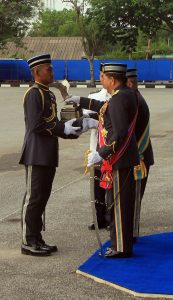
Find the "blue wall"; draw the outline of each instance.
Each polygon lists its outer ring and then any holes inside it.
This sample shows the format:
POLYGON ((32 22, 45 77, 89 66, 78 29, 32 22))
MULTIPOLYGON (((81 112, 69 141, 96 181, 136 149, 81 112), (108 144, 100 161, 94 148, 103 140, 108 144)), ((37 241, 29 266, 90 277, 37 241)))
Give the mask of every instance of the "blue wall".
MULTIPOLYGON (((126 63, 129 68, 137 68, 138 72, 138 81, 149 81, 164 80, 168 81, 173 79, 172 73, 173 71, 173 60, 133 60, 94 60, 94 74, 95 80, 99 80, 99 71, 101 62, 107 62, 126 63)), ((89 64, 87 60, 70 60, 66 61, 60 60, 54 60, 52 61, 54 72, 54 80, 62 80, 65 78, 71 81, 82 81, 89 80, 90 78, 89 64)), ((31 74, 28 66, 26 60, 15 60, 0 60, 0 81, 13 80, 18 80, 26 82, 32 80, 31 74)))
POLYGON ((31 78, 31 74, 26 61, 24 60, 0 60, 0 81, 5 80, 20 80, 29 81, 31 78))

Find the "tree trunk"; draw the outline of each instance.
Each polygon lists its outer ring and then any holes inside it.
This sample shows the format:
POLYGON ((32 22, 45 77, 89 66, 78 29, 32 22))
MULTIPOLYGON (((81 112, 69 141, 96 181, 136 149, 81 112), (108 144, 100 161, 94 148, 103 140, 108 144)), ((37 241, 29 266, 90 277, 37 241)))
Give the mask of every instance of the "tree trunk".
POLYGON ((89 63, 90 69, 90 85, 94 87, 95 86, 94 77, 94 66, 93 64, 94 52, 90 50, 89 44, 87 39, 86 30, 83 20, 84 15, 82 7, 84 8, 85 2, 85 0, 83 0, 81 5, 79 5, 78 0, 65 0, 61 2, 65 2, 70 3, 73 5, 74 9, 76 12, 77 19, 77 23, 79 27, 82 40, 83 47, 85 55, 89 63))
POLYGON ((94 67, 93 60, 88 58, 88 60, 90 68, 90 85, 93 87, 95 87, 94 74, 94 67))
POLYGON ((146 60, 148 60, 150 56, 151 48, 151 40, 149 37, 148 41, 148 45, 146 51, 146 60))
POLYGON ((132 60, 132 51, 130 51, 129 54, 129 60, 132 60))

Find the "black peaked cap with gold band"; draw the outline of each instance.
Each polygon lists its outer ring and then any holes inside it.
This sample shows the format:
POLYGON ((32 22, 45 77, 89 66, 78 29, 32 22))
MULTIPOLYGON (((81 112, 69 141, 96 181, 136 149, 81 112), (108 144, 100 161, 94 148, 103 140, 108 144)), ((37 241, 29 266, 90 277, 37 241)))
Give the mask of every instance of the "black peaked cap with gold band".
POLYGON ((30 68, 31 69, 37 66, 45 64, 49 64, 47 63, 51 64, 51 55, 49 54, 44 54, 37 56, 33 57, 27 61, 28 64, 30 68))
POLYGON ((127 78, 136 77, 137 77, 137 69, 135 68, 130 68, 132 69, 127 69, 126 76, 127 78))
POLYGON ((118 75, 121 75, 122 77, 126 77, 127 66, 126 64, 112 63, 106 63, 102 64, 102 72, 105 73, 114 73, 118 75))

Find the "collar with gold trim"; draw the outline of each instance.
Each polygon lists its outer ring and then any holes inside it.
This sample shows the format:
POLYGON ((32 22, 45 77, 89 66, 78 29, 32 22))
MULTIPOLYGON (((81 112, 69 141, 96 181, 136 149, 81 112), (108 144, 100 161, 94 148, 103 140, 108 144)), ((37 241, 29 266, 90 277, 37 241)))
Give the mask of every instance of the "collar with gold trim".
POLYGON ((41 83, 37 81, 34 82, 42 89, 46 91, 49 91, 49 87, 48 86, 41 83))
POLYGON ((111 94, 111 96, 113 96, 117 94, 118 94, 119 90, 117 89, 115 90, 113 90, 111 94))

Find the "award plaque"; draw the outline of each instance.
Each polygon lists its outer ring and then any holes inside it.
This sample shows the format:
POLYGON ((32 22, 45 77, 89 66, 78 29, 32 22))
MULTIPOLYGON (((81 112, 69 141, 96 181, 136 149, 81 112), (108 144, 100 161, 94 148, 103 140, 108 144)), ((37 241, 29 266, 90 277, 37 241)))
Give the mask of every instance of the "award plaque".
MULTIPOLYGON (((65 106, 61 109, 60 116, 62 121, 67 121, 74 118, 79 118, 83 115, 82 110, 81 108, 72 102, 71 103, 65 104, 65 106)), ((69 91, 70 85, 69 83, 66 79, 61 82, 57 82, 59 81, 53 83, 53 87, 56 87, 60 92, 64 100, 71 97, 71 95, 69 95, 69 91)))
POLYGON ((67 104, 62 108, 60 113, 61 119, 61 120, 66 121, 67 121, 74 118, 78 119, 78 118, 82 117, 83 113, 82 115, 82 110, 79 105, 78 107, 76 104, 71 103, 67 104))

